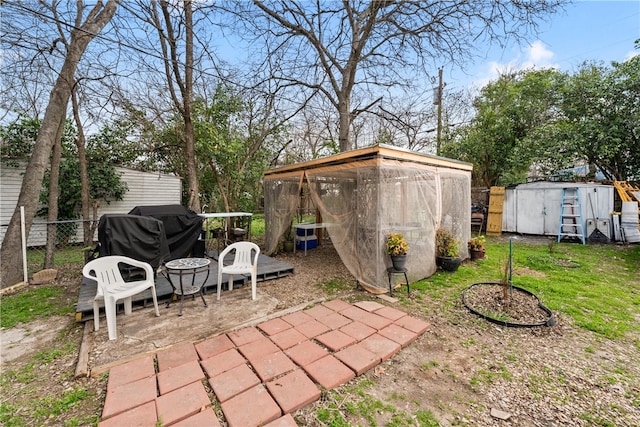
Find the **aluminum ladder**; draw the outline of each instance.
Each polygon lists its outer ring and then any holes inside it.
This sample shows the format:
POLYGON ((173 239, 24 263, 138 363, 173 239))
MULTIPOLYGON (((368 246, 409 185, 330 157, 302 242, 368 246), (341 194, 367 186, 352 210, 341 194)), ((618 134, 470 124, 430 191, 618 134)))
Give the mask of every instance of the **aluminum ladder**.
POLYGON ((577 187, 568 187, 562 189, 562 200, 558 236, 557 242, 559 242, 564 238, 579 239, 584 245, 586 242, 586 238, 582 218, 582 211, 579 191, 577 187))

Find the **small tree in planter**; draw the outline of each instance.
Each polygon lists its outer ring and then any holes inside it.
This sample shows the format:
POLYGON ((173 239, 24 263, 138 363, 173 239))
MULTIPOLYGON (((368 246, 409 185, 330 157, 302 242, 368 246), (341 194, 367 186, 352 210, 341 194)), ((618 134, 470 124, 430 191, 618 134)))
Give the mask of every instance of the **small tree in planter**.
POLYGON ((436 264, 444 270, 452 272, 456 271, 462 261, 458 254, 459 252, 459 242, 451 232, 440 227, 436 232, 436 264))
POLYGON ((386 252, 390 255, 393 267, 396 270, 400 270, 404 269, 407 253, 409 249, 409 245, 404 237, 401 233, 390 233, 387 235, 386 246, 386 252))

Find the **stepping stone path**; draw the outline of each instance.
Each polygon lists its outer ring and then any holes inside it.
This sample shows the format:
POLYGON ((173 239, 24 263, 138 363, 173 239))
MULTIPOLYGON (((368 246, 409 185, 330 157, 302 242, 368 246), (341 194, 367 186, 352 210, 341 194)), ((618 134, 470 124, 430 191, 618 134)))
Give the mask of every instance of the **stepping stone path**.
POLYGON ((100 427, 131 425, 193 426, 198 425, 221 426, 204 384, 208 384, 221 408, 226 423, 231 427, 270 426, 297 426, 291 413, 317 400, 323 390, 336 388, 390 358, 429 329, 430 324, 400 311, 373 301, 364 301, 352 304, 339 300, 332 300, 305 310, 292 313, 246 328, 213 337, 202 342, 180 344, 111 368, 100 427))

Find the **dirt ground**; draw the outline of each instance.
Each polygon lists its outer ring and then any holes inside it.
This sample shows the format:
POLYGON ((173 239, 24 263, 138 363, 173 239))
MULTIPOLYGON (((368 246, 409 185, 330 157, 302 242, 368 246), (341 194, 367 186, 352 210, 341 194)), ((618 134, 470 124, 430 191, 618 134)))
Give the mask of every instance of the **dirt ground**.
MULTIPOLYGON (((295 275, 258 284, 258 294, 268 302, 267 315, 322 299, 375 299, 430 322, 432 328, 416 341, 374 370, 366 373, 332 393, 324 393, 320 400, 296 412, 294 416, 299 425, 319 426, 327 424, 316 419, 318 412, 325 409, 342 412, 349 425, 372 425, 354 408, 367 397, 379 400, 396 408, 374 407, 369 417, 378 425, 389 425, 395 412, 408 413, 409 425, 420 425, 415 415, 419 410, 432 412, 441 425, 498 426, 640 426, 640 349, 630 341, 609 341, 572 325, 570 319, 560 313, 554 313, 557 323, 554 327, 534 328, 504 328, 480 319, 468 312, 461 303, 429 298, 414 291, 410 300, 404 298, 394 303, 386 302, 356 288, 355 281, 330 247, 321 247, 304 255, 282 254, 276 258, 295 266, 295 275)), ((105 376, 74 378, 81 339, 85 329, 70 316, 57 316, 1 332, 3 377, 10 379, 2 384, 3 403, 20 412, 20 402, 36 401, 44 395, 54 397, 75 389, 86 388, 92 396, 63 413, 33 424, 59 425, 73 418, 84 424, 95 422, 101 411, 106 385, 105 376), (5 375, 9 371, 18 372, 34 359, 28 355, 40 354, 55 345, 60 346, 62 339, 74 348, 49 363, 39 362, 37 379, 27 383, 17 375, 5 375), (26 399, 31 393, 34 400, 26 399)), ((78 297, 79 272, 64 272, 60 284, 66 288, 71 299, 78 297)), ((135 357, 134 345, 127 353, 127 341, 117 343, 121 357, 135 357)), ((91 351, 100 351, 96 344, 91 351)))

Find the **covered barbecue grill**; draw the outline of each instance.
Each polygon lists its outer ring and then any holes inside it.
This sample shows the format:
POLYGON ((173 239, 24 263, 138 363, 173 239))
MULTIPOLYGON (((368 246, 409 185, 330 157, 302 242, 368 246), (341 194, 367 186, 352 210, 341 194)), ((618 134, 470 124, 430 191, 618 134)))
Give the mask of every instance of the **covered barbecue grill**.
POLYGON ((165 261, 192 256, 195 249, 202 229, 203 218, 193 211, 188 209, 181 205, 154 205, 152 206, 138 206, 132 209, 129 213, 131 215, 137 215, 154 218, 163 222, 166 239, 169 247, 170 255, 165 261))
POLYGON ((149 263, 156 270, 163 262, 168 260, 170 253, 163 222, 154 218, 134 215, 116 214, 105 214, 100 219, 98 227, 98 256, 120 255, 125 256, 149 263))

